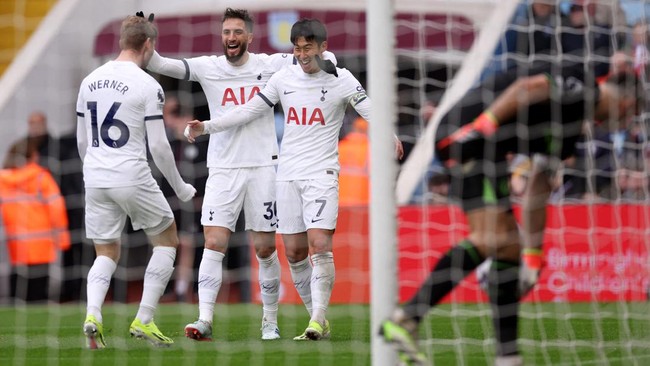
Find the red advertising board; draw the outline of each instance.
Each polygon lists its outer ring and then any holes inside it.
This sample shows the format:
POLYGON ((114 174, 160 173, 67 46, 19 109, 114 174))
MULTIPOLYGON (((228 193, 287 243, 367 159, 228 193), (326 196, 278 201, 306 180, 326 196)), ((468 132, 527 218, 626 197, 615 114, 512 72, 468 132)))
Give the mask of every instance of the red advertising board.
MULTIPOLYGON (((631 301, 646 300, 650 279, 648 249, 650 245, 650 206, 622 204, 618 205, 575 205, 549 206, 547 227, 544 243, 547 265, 538 285, 524 301, 631 301)), ((461 210, 452 206, 400 207, 398 239, 399 246, 398 269, 400 302, 407 300, 424 280, 439 257, 467 234, 467 226, 461 210)), ((366 208, 340 208, 337 231, 334 236, 334 250, 336 277, 331 303, 368 303, 370 278, 369 268, 368 213, 366 208)), ((443 301, 470 302, 485 301, 485 295, 471 275, 443 301)), ((301 302, 292 284, 280 237, 278 236, 279 252, 283 268, 281 301, 295 303, 301 302)), ((257 262, 253 260, 252 278, 257 278, 257 262)), ((257 284, 253 281, 253 294, 260 293, 257 284)))

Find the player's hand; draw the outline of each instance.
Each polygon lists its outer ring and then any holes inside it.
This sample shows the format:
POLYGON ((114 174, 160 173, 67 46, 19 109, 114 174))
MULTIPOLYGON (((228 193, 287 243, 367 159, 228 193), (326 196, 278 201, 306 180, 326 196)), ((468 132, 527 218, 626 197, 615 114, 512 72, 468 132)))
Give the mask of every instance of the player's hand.
POLYGON ((321 69, 322 70, 327 73, 335 76, 338 77, 337 69, 336 68, 335 64, 331 61, 327 59, 323 59, 318 55, 314 57, 318 64, 321 69))
MULTIPOLYGON (((152 13, 149 14, 148 20, 149 22, 153 22, 154 18, 154 14, 152 13)), ((144 14, 143 11, 138 11, 140 12, 136 12, 136 16, 144 18, 144 14)))
POLYGON ((521 262, 519 272, 519 286, 520 298, 523 298, 537 283, 539 279, 540 273, 544 266, 543 250, 539 249, 523 249, 521 257, 521 262))
POLYGON ((404 150, 402 142, 401 142, 397 136, 394 136, 395 146, 395 155, 398 160, 402 160, 402 159, 404 155, 404 150))
POLYGON ((487 111, 480 115, 472 122, 461 127, 457 130, 437 143, 436 147, 441 161, 445 161, 450 158, 449 154, 451 146, 455 144, 465 144, 465 143, 494 135, 499 125, 498 121, 494 115, 491 112, 487 111))
POLYGON ((188 122, 186 127, 184 131, 184 136, 187 138, 188 142, 193 143, 195 142, 195 138, 203 134, 204 128, 204 123, 200 121, 196 120, 193 120, 188 122))
POLYGON ((176 192, 177 196, 181 201, 186 202, 190 201, 195 195, 196 194, 196 190, 191 184, 185 183, 180 187, 178 192, 176 192))

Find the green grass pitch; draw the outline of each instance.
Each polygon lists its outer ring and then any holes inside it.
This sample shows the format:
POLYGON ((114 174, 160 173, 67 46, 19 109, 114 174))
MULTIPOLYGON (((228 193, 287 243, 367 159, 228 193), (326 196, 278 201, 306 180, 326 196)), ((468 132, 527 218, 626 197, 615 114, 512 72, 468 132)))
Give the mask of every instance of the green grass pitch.
MULTIPOLYGON (((85 350, 81 328, 85 312, 83 305, 40 305, 0 307, 0 365, 230 365, 370 365, 369 307, 361 305, 333 305, 328 314, 332 327, 332 340, 319 342, 295 342, 290 339, 304 330, 308 320, 304 306, 281 305, 279 321, 283 339, 276 341, 260 341, 260 305, 216 305, 213 342, 194 342, 183 337, 183 326, 194 319, 197 313, 197 305, 161 305, 156 316, 156 323, 162 331, 176 342, 171 348, 153 349, 147 342, 129 338, 128 327, 136 311, 136 305, 111 304, 104 307, 104 325, 108 348, 97 351, 85 350)), ((650 365, 650 306, 646 303, 528 304, 521 307, 520 344, 526 363, 533 365, 650 365)), ((430 324, 421 331, 422 345, 436 365, 491 365, 494 357, 491 321, 487 304, 473 305, 445 305, 435 309, 427 319, 430 324)))

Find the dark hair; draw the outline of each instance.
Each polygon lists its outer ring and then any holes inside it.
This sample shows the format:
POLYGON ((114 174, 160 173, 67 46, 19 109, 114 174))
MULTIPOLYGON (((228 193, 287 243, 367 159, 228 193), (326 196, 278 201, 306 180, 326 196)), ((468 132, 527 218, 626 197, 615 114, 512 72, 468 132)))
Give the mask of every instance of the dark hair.
POLYGON ((222 25, 227 19, 239 19, 243 20, 248 31, 248 32, 253 33, 253 20, 250 16, 247 10, 227 8, 224 12, 222 21, 222 25))
POLYGON ((37 152, 40 139, 33 137, 28 137, 19 140, 12 144, 5 158, 3 166, 5 168, 18 168, 26 165, 29 160, 32 159, 37 152))
POLYGON ((579 11, 583 11, 583 7, 582 5, 574 4, 570 6, 569 11, 572 12, 579 11))
POLYGON ((294 45, 299 37, 304 37, 306 41, 310 42, 314 40, 319 44, 327 40, 327 31, 323 23, 316 19, 302 19, 293 24, 291 31, 290 40, 294 45))
POLYGON ((646 96, 644 83, 640 79, 633 71, 624 70, 620 72, 615 73, 608 76, 605 82, 613 86, 625 95, 634 96, 637 100, 637 109, 643 112, 645 107, 645 100, 646 96))

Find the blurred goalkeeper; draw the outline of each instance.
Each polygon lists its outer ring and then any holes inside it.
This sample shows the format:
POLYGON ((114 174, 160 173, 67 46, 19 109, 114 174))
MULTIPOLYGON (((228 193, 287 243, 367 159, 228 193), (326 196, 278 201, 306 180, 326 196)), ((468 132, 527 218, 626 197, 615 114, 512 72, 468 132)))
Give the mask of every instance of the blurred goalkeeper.
POLYGON ((549 173, 557 169, 560 161, 572 155, 584 121, 600 121, 614 128, 618 122, 629 118, 639 110, 643 101, 643 90, 633 73, 614 74, 601 84, 596 84, 593 77, 586 73, 584 64, 542 64, 525 70, 520 68, 500 75, 467 92, 464 98, 443 117, 436 133, 436 155, 448 166, 451 176, 451 197, 463 206, 468 221, 469 235, 440 259, 416 294, 382 324, 380 332, 388 342, 394 343, 402 359, 410 364, 426 364, 424 354, 418 350, 416 337, 419 324, 431 307, 436 305, 485 259, 492 258, 488 276, 488 294, 492 309, 497 351, 496 365, 520 365, 524 362, 518 352, 517 339, 519 301, 536 283, 543 265, 542 238, 545 222, 545 206, 550 192, 549 173), (533 156, 533 173, 523 204, 523 243, 510 204, 508 163, 505 156, 510 152, 533 156))
POLYGON ((101 309, 120 255, 120 237, 128 214, 134 229, 143 229, 153 244, 153 252, 145 272, 142 298, 135 320, 131 323, 130 332, 132 336, 145 339, 157 346, 168 346, 174 342, 159 330, 153 320, 155 310, 171 276, 179 240, 171 208, 153 177, 148 164, 146 140, 154 161, 181 201, 189 201, 197 190, 183 181, 176 167, 174 157, 165 133, 162 112, 165 99, 162 88, 153 78, 143 71, 153 54, 158 33, 153 21, 153 14, 146 20, 141 12, 136 16, 129 16, 122 23, 119 42, 121 51, 118 57, 95 70, 82 81, 76 108, 78 118, 77 127, 78 148, 83 164, 83 172, 86 191, 86 236, 94 242, 96 258, 87 276, 87 313, 83 328, 88 349, 105 348, 101 309))

